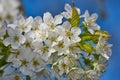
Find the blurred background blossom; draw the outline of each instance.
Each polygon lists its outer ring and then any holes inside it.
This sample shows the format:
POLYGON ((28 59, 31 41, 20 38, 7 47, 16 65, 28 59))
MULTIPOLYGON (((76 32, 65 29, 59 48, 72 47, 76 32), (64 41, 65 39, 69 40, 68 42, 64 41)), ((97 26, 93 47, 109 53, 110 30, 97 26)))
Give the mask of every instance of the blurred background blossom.
POLYGON ((22 8, 21 2, 18 0, 0 0, 0 25, 4 19, 5 21, 6 19, 7 23, 11 23, 15 20, 17 16, 23 13, 22 8))

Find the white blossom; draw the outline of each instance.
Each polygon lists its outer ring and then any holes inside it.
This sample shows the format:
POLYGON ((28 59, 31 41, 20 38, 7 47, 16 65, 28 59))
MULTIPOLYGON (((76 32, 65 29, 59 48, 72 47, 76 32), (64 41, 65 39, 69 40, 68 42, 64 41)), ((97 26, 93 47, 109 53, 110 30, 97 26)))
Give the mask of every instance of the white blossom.
MULTIPOLYGON (((69 4, 65 4, 65 12, 62 12, 61 15, 67 19, 70 19, 72 16, 72 8, 69 4)), ((78 8, 76 8, 79 15, 80 15, 80 9, 78 8)))
POLYGON ((0 80, 25 80, 23 79, 21 74, 16 72, 12 72, 14 73, 1 77, 3 78, 0 78, 0 80))
POLYGON ((96 47, 96 53, 99 54, 100 54, 108 60, 112 53, 111 49, 112 45, 106 42, 106 38, 105 38, 101 36, 99 39, 99 41, 96 47))
POLYGON ((66 21, 66 22, 63 23, 62 27, 58 27, 58 29, 57 29, 61 36, 63 36, 65 43, 66 44, 75 43, 81 41, 81 40, 79 36, 81 32, 81 29, 78 27, 71 27, 71 24, 70 23, 66 21))
POLYGON ((60 15, 57 15, 53 18, 51 13, 47 12, 46 12, 43 17, 43 19, 44 23, 48 25, 48 29, 54 30, 56 26, 62 23, 62 18, 64 18, 60 15))
POLYGON ((15 22, 16 26, 17 27, 21 29, 23 33, 24 32, 26 33, 30 31, 32 27, 33 19, 34 18, 30 17, 26 19, 22 16, 20 16, 18 20, 15 22))
POLYGON ((7 37, 4 41, 5 46, 8 46, 10 43, 13 49, 17 49, 19 47, 21 47, 19 46, 25 42, 25 37, 21 34, 21 30, 17 28, 13 29, 12 28, 8 28, 8 33, 9 37, 7 37))
POLYGON ((47 41, 41 42, 36 41, 33 46, 34 46, 35 50, 33 51, 41 55, 41 58, 46 61, 48 61, 48 60, 51 55, 51 54, 55 52, 55 50, 52 46, 51 48, 51 43, 50 42, 46 40, 47 41))
POLYGON ((83 17, 84 17, 85 24, 87 25, 88 30, 91 34, 95 34, 94 33, 95 30, 99 30, 100 28, 100 27, 96 22, 96 21, 98 17, 99 16, 95 13, 90 16, 89 12, 86 10, 84 14, 85 15, 80 16, 83 17))

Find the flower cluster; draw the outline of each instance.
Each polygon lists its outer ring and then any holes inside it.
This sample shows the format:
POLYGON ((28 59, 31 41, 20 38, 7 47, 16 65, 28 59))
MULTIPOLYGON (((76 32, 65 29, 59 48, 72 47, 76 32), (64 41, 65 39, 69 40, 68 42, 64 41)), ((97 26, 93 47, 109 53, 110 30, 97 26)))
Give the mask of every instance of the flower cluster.
POLYGON ((13 21, 21 11, 20 10, 21 6, 19 0, 0 0, 0 25, 4 19, 5 20, 10 23, 10 22, 14 22, 13 21))
POLYGON ((7 24, 5 21, 3 24, 0 28, 0 57, 1 55, 0 62, 0 73, 2 73, 2 77, 0 79, 5 80, 24 80, 24 75, 26 76, 26 80, 41 80, 45 78, 49 80, 51 80, 53 76, 57 79, 62 78, 60 77, 65 77, 69 80, 99 80, 99 78, 102 72, 104 72, 109 58, 111 55, 111 44, 108 44, 107 41, 110 36, 107 32, 100 30, 100 27, 96 22, 98 16, 95 14, 90 15, 88 11, 85 11, 85 13, 81 15, 80 13, 80 9, 77 8, 73 6, 72 7, 68 4, 66 4, 65 7, 65 11, 60 14, 53 17, 51 13, 49 12, 44 13, 43 18, 39 16, 38 16, 34 18, 30 17, 26 19, 24 17, 20 16, 19 17, 13 24, 7 24), (79 20, 83 18, 83 22, 79 20), (63 18, 67 20, 63 21, 63 18))

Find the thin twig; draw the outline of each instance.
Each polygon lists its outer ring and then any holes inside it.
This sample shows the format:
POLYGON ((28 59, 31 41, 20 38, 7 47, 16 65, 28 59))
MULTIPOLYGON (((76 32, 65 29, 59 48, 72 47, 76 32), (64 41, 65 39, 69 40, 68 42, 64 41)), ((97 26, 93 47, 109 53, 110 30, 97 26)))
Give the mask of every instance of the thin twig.
POLYGON ((72 7, 74 7, 75 6, 74 1, 75 0, 72 0, 72 7))

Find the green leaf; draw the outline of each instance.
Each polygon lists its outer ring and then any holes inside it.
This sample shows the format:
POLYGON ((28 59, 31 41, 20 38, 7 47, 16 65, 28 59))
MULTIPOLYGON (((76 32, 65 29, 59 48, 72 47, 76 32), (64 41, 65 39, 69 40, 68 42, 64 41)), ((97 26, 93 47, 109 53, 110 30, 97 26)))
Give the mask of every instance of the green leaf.
POLYGON ((86 65, 89 65, 91 62, 91 60, 89 59, 84 58, 84 61, 86 65))
POLYGON ((10 51, 11 47, 9 46, 6 47, 6 45, 5 47, 2 41, 3 40, 0 40, 0 55, 4 56, 2 57, 4 58, 0 59, 0 67, 1 67, 7 64, 6 59, 7 61, 8 56, 10 55, 10 51))
POLYGON ((3 70, 0 70, 0 76, 1 78, 4 72, 3 70))
POLYGON ((88 33, 84 33, 80 35, 82 41, 88 41, 92 40, 92 35, 88 33))
POLYGON ((72 17, 69 19, 67 20, 71 23, 72 27, 78 27, 80 22, 80 18, 77 10, 75 7, 72 7, 72 17))
POLYGON ((80 42, 76 44, 81 48, 79 49, 84 50, 84 47, 82 42, 80 42))
POLYGON ((100 54, 93 54, 94 58, 97 60, 99 60, 100 54))
POLYGON ((83 42, 86 41, 91 41, 91 40, 95 43, 99 42, 98 41, 99 36, 97 35, 93 35, 89 33, 85 33, 80 35, 81 39, 83 42))
POLYGON ((91 66, 89 67, 92 69, 94 69, 93 62, 93 61, 87 58, 84 58, 85 65, 91 66))
POLYGON ((95 35, 102 36, 108 38, 112 37, 111 36, 110 34, 104 31, 100 30, 96 30, 95 33, 95 35))
POLYGON ((76 44, 81 48, 79 49, 81 49, 87 52, 88 54, 89 52, 88 56, 92 53, 94 49, 90 43, 86 43, 80 42, 76 44))
POLYGON ((82 46, 84 46, 84 50, 90 54, 87 55, 89 55, 93 52, 93 48, 91 44, 87 43, 82 46))
POLYGON ((4 58, 0 59, 0 67, 1 67, 7 64, 6 59, 6 57, 2 57, 4 58))
POLYGON ((31 77, 27 75, 26 78, 26 80, 31 80, 31 77))
POLYGON ((88 26, 87 28, 88 24, 87 26, 86 22, 83 21, 81 26, 82 26, 85 33, 87 33, 91 34, 88 30, 88 26))

